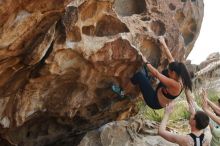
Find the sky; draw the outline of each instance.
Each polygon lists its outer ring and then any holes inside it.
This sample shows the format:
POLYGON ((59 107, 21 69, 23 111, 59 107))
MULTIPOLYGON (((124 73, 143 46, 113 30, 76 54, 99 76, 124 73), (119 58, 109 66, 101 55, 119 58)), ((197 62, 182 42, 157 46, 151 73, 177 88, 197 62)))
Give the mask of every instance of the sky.
POLYGON ((220 0, 204 0, 204 15, 202 25, 198 39, 197 39, 192 51, 190 53, 187 59, 191 60, 193 64, 199 64, 207 58, 209 54, 213 53, 214 52, 220 52, 220 15, 219 17, 220 11, 220 0))

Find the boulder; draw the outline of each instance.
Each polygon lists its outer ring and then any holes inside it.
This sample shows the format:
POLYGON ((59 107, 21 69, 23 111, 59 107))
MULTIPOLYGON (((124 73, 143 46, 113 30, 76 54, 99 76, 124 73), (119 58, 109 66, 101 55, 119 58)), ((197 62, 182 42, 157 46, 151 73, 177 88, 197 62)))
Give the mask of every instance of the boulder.
POLYGON ((112 122, 105 125, 96 130, 91 131, 86 134, 78 146, 130 146, 177 146, 177 144, 174 144, 167 141, 161 137, 157 135, 158 123, 147 120, 146 120, 139 118, 130 118, 129 120, 125 120, 112 122))
POLYGON ((52 0, 48 1, 42 0, 0 0, 0 111, 0 131, 1 137, 10 143, 24 146, 59 145, 77 144, 82 136, 87 131, 101 126, 104 124, 117 119, 125 113, 126 117, 135 115, 137 111, 135 104, 139 91, 131 85, 130 78, 142 64, 143 62, 137 52, 141 51, 146 58, 156 67, 160 69, 164 68, 167 64, 167 60, 160 49, 161 45, 158 40, 158 36, 163 36, 166 40, 168 46, 176 60, 184 61, 192 49, 200 31, 203 15, 203 0, 137 0, 52 0), (121 86, 131 98, 119 99, 111 90, 112 84, 117 84, 121 86))

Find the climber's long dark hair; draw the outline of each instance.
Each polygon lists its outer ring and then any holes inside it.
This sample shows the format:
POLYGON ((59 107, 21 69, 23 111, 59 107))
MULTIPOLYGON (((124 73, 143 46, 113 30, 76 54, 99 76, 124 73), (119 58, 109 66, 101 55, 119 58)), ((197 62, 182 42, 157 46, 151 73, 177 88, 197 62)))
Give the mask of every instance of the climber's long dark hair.
POLYGON ((169 70, 174 71, 177 75, 177 76, 182 78, 183 84, 186 89, 190 89, 192 92, 192 83, 191 78, 188 71, 186 67, 183 63, 179 62, 174 61, 176 62, 171 62, 169 65, 169 70))

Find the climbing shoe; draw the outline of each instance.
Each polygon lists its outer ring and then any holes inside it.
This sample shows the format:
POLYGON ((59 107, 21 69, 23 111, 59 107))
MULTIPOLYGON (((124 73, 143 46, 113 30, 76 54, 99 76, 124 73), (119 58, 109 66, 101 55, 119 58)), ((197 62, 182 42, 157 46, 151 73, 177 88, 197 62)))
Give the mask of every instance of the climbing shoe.
POLYGON ((120 98, 125 98, 126 97, 125 94, 124 90, 118 85, 114 84, 113 84, 111 88, 113 92, 117 94, 120 98))

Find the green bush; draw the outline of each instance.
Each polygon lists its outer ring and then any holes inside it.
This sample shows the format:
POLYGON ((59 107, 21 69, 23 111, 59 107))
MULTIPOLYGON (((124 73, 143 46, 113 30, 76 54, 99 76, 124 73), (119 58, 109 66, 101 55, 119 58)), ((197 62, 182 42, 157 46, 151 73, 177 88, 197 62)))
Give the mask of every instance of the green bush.
MULTIPOLYGON (((161 121, 163 118, 164 113, 164 109, 156 110, 152 109, 146 105, 146 107, 144 102, 141 101, 137 103, 138 109, 139 107, 139 114, 141 114, 147 119, 159 122, 161 122, 161 121)), ((186 106, 185 102, 179 102, 177 103, 176 103, 173 111, 170 117, 170 120, 175 121, 179 121, 184 119, 188 119, 189 118, 189 114, 187 110, 185 104, 186 106)))
POLYGON ((190 114, 189 113, 186 107, 186 102, 176 102, 173 113, 171 115, 170 119, 174 121, 179 121, 185 119, 189 119, 190 114))
POLYGON ((145 104, 143 101, 139 101, 137 104, 137 106, 139 109, 139 115, 140 113, 143 117, 144 115, 144 118, 155 121, 160 122, 162 120, 164 111, 163 109, 159 110, 156 110, 152 109, 146 105, 145 104))
POLYGON ((217 102, 220 97, 220 93, 214 90, 208 90, 208 96, 211 101, 216 102, 217 102))

